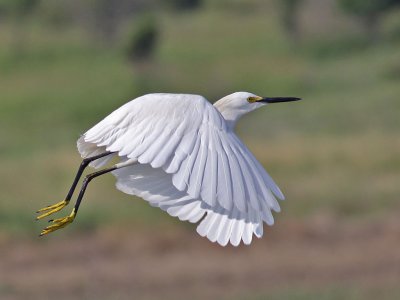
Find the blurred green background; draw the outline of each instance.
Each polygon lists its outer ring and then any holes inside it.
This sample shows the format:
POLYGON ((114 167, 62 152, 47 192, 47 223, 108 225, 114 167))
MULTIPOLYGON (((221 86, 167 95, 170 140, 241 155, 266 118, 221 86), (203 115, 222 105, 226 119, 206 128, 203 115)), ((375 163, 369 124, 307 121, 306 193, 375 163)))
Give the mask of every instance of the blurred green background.
POLYGON ((398 216, 400 212, 400 1, 318 0, 150 0, 0 0, 0 265, 0 299, 13 299, 273 299, 396 299, 400 297, 400 222, 398 216), (36 209, 63 199, 81 160, 74 144, 80 135, 110 112, 129 100, 149 92, 201 93, 212 102, 233 91, 247 91, 266 96, 297 96, 305 99, 299 103, 274 105, 245 116, 238 126, 238 133, 287 195, 274 227, 266 228, 265 236, 248 247, 222 248, 198 236, 193 225, 180 222, 141 200, 116 191, 112 175, 98 178, 90 185, 76 221, 65 229, 40 239, 36 236, 46 223, 34 221, 36 209))

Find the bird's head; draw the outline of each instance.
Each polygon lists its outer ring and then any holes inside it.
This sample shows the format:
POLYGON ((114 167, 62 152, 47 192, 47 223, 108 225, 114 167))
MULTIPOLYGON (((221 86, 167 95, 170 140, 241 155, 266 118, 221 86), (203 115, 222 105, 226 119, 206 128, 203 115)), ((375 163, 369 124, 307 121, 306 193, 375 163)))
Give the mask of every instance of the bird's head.
POLYGON ((265 105, 275 103, 296 101, 301 100, 301 98, 293 97, 263 97, 247 92, 236 92, 226 96, 217 101, 214 105, 220 112, 223 116, 231 125, 233 127, 239 118, 245 114, 265 105))

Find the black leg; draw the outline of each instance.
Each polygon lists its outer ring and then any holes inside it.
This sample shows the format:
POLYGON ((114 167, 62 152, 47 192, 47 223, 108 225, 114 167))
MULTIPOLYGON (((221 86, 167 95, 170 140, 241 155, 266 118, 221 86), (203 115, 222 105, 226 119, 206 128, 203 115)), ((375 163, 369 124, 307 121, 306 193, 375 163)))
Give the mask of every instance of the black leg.
POLYGON ((72 198, 73 194, 81 176, 86 167, 93 161, 98 159, 109 155, 113 153, 111 152, 106 152, 95 156, 83 159, 74 180, 72 185, 67 195, 65 200, 68 201, 72 198))
POLYGON ((83 181, 82 186, 75 205, 74 207, 74 211, 76 215, 83 197, 85 193, 87 187, 90 181, 95 178, 101 175, 108 173, 117 169, 117 167, 115 166, 110 168, 109 168, 98 171, 87 175, 83 181))
MULTIPOLYGON (((101 170, 87 175, 83 181, 82 186, 73 210, 68 216, 48 221, 52 224, 43 229, 39 236, 42 236, 60 229, 73 222, 78 211, 80 205, 85 193, 87 187, 90 181, 95 178, 102 175, 113 171, 117 169, 133 165, 137 163, 137 159, 129 159, 129 160, 116 164, 112 167, 101 170)), ((51 207, 51 211, 47 211, 49 208, 44 208, 47 212, 37 218, 38 219, 42 218, 60 210, 69 202, 65 200, 51 207)), ((78 171, 77 176, 78 180, 86 166, 82 163, 81 167, 78 171)), ((74 183, 76 187, 75 179, 74 183)))
POLYGON ((43 229, 39 236, 42 236, 62 228, 73 222, 73 220, 74 220, 85 192, 88 185, 91 180, 99 176, 110 172, 117 169, 119 167, 116 166, 109 168, 92 173, 88 175, 87 175, 83 181, 81 189, 75 205, 73 210, 72 211, 68 216, 48 221, 52 224, 43 229))
POLYGON ((65 207, 66 206, 67 206, 75 190, 81 176, 86 167, 93 161, 106 156, 112 154, 112 152, 106 152, 95 156, 83 159, 83 160, 80 166, 70 189, 66 197, 66 199, 55 204, 51 205, 49 205, 43 208, 38 210, 37 213, 42 213, 35 219, 39 220, 50 215, 59 211, 65 207))

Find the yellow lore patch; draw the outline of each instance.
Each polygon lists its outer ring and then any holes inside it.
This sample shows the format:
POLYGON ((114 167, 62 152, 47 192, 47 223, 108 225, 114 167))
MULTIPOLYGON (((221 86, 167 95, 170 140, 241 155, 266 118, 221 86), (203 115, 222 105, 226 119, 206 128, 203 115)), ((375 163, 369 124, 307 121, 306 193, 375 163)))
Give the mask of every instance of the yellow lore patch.
POLYGON ((250 96, 252 97, 248 97, 247 100, 249 103, 253 103, 259 101, 263 99, 263 97, 255 96, 250 96))

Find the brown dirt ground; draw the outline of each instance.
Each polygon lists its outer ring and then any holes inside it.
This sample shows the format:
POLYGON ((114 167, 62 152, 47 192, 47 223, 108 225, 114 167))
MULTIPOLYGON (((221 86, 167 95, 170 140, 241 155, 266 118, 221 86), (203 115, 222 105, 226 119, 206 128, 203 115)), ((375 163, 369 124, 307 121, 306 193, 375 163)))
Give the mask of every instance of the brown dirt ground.
POLYGON ((81 234, 73 231, 54 234, 44 239, 24 239, 0 235, 0 299, 187 299, 221 299, 244 298, 248 295, 265 295, 269 293, 297 287, 322 288, 334 285, 342 285, 365 289, 382 286, 396 286, 400 281, 400 220, 395 216, 390 218, 369 220, 341 220, 328 215, 320 214, 310 219, 281 222, 266 230, 265 237, 255 240, 251 246, 230 247, 222 248, 197 235, 191 227, 170 225, 163 228, 155 227, 144 230, 130 226, 126 228, 115 226, 81 234))

